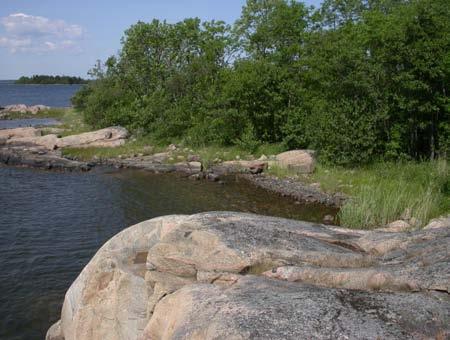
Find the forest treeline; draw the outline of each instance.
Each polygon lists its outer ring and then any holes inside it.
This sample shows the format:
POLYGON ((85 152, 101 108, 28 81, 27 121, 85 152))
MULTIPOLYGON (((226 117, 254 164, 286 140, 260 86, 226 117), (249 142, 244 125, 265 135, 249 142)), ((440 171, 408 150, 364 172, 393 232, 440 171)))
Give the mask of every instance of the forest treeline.
POLYGON ((88 81, 80 77, 68 76, 62 76, 56 75, 58 76, 42 75, 34 75, 30 77, 23 76, 14 82, 17 84, 64 84, 68 85, 77 84, 86 84, 88 81))
POLYGON ((176 23, 154 20, 149 23, 139 22, 125 31, 120 52, 89 72, 96 80, 83 87, 73 99, 74 105, 82 111, 87 122, 96 127, 102 127, 119 124, 162 140, 180 140, 192 145, 238 145, 251 151, 261 143, 283 143, 286 148, 311 148, 317 150, 322 160, 343 165, 368 163, 376 160, 427 159, 446 154, 450 147, 450 101, 448 96, 450 72, 450 2, 446 0, 325 0, 320 8, 313 8, 294 0, 248 0, 239 19, 232 26, 220 21, 203 22, 195 18, 176 23))

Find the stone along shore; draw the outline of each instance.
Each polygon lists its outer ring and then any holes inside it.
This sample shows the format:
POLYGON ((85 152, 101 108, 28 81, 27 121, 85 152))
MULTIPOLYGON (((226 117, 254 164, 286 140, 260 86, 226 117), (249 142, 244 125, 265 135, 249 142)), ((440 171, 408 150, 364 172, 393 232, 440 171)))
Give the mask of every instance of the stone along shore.
POLYGON ((42 129, 31 127, 0 130, 0 162, 7 165, 31 167, 58 170, 75 170, 88 171, 93 167, 98 165, 122 168, 142 169, 148 171, 159 173, 168 173, 173 172, 195 179, 202 179, 217 181, 228 175, 237 175, 255 185, 302 202, 319 203, 338 208, 346 198, 340 194, 327 194, 310 185, 287 179, 280 179, 273 176, 266 176, 264 173, 268 166, 277 166, 295 169, 299 173, 310 173, 314 170, 315 162, 314 153, 308 150, 295 150, 276 155, 273 159, 245 160, 226 161, 217 163, 207 169, 203 168, 202 159, 196 155, 189 155, 186 159, 178 161, 170 161, 176 159, 177 146, 173 145, 169 146, 166 152, 162 152, 149 155, 136 155, 132 157, 118 157, 106 159, 97 159, 86 162, 64 157, 61 150, 66 147, 84 148, 93 147, 115 147, 124 145, 128 140, 129 134, 127 130, 121 127, 111 127, 99 130, 63 137, 57 135, 60 129, 56 128, 48 128, 42 129))
POLYGON ((167 216, 146 221, 126 229, 107 242, 86 266, 66 293, 60 320, 48 330, 47 340, 104 339, 115 340, 136 339, 447 339, 450 335, 450 219, 435 220, 423 230, 404 233, 379 230, 371 231, 352 230, 297 221, 240 213, 213 212, 187 216, 167 216))

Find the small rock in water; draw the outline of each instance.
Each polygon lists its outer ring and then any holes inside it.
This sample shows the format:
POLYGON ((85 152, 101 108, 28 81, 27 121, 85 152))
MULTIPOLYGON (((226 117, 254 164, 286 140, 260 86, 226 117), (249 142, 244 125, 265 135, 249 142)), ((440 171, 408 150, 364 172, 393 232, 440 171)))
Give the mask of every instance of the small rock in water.
POLYGON ((331 215, 325 215, 323 219, 323 223, 328 225, 333 223, 334 221, 334 217, 331 215))
POLYGON ((207 173, 207 179, 211 181, 218 182, 220 179, 219 175, 213 173, 209 173, 208 175, 207 173))
POLYGON ((199 174, 194 174, 190 176, 189 175, 189 179, 196 180, 200 180, 202 178, 201 174, 197 173, 199 174))
POLYGON ((249 169, 250 173, 255 174, 259 174, 263 172, 268 166, 267 162, 255 162, 249 166, 249 169))

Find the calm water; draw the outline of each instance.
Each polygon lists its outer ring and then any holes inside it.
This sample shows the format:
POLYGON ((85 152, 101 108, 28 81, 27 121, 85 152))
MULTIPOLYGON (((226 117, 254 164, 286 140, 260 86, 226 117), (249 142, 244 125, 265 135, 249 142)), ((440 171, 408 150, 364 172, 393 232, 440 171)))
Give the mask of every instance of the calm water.
POLYGON ((82 85, 28 85, 14 84, 14 81, 8 81, 0 80, 0 106, 4 106, 8 105, 17 104, 36 105, 40 104, 52 107, 66 107, 71 106, 70 99, 82 85))
POLYGON ((38 126, 51 126, 60 124, 60 122, 55 119, 51 118, 32 118, 28 119, 10 119, 12 120, 4 119, 0 119, 0 129, 8 129, 21 127, 38 126))
POLYGON ((96 170, 90 173, 58 173, 8 167, 0 167, 0 339, 43 339, 46 331, 51 324, 58 319, 65 292, 81 270, 102 244, 125 227, 156 216, 178 213, 189 214, 204 211, 222 210, 243 211, 315 221, 334 211, 317 207, 297 205, 292 201, 270 194, 263 190, 229 179, 224 186, 216 183, 191 181, 170 175, 156 175, 139 171, 116 171, 96 170))

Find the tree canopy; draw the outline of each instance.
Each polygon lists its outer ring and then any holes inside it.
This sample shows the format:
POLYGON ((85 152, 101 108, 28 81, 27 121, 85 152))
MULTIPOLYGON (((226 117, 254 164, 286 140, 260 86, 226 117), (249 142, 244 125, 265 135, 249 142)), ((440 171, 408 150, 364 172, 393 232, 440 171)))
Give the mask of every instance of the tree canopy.
POLYGON ((163 140, 182 139, 193 144, 243 145, 251 148, 260 143, 283 143, 288 148, 315 148, 323 160, 338 164, 368 163, 376 159, 411 159, 434 158, 450 151, 450 101, 448 96, 450 75, 450 3, 446 0, 327 0, 317 9, 293 0, 247 0, 240 18, 232 25, 217 21, 201 22, 198 18, 187 19, 175 24, 154 20, 150 23, 138 22, 125 32, 120 52, 90 71, 96 80, 85 86, 73 99, 75 106, 83 110, 85 119, 96 127, 118 124, 143 131, 163 140))

